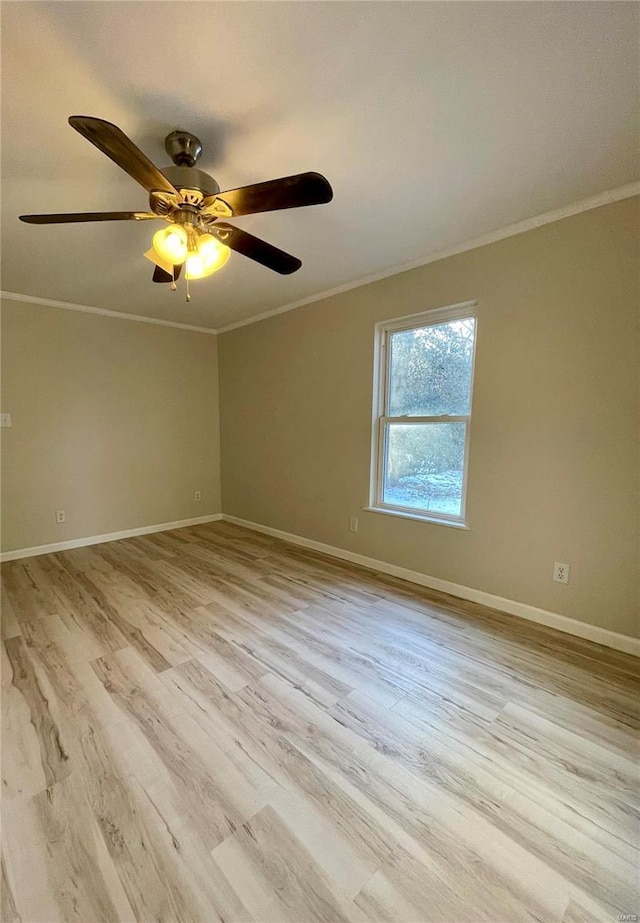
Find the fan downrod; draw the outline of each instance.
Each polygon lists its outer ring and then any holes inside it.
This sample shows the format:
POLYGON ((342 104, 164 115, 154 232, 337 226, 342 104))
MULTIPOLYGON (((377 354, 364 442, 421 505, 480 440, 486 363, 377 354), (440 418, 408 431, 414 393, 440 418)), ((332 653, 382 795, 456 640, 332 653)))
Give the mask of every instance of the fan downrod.
POLYGON ((175 165, 178 166, 194 167, 202 153, 202 143, 196 136, 189 132, 182 130, 176 130, 167 135, 165 142, 165 149, 175 165))

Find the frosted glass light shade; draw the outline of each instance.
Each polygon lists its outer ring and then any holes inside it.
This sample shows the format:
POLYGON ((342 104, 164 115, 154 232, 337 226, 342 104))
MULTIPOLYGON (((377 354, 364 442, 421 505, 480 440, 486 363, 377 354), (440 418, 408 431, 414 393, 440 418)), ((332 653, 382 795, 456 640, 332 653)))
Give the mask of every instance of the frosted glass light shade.
POLYGON ((186 278, 191 279, 202 278, 212 274, 226 264, 230 256, 230 250, 210 234, 204 233, 198 238, 197 251, 189 253, 186 260, 186 278))
POLYGON ((161 258, 173 265, 179 265, 183 263, 187 257, 188 249, 188 241, 186 229, 180 225, 172 224, 156 232, 153 238, 153 247, 161 258))

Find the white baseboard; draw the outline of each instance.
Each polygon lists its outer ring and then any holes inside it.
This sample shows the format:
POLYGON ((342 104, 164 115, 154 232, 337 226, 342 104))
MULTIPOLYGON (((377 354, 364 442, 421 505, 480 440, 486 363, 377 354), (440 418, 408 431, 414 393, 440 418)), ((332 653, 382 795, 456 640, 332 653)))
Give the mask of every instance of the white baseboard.
POLYGON ((365 568, 393 576, 432 589, 481 604, 554 629, 636 656, 640 656, 640 640, 527 604, 492 594, 358 554, 347 550, 222 513, 222 520, 359 565, 365 568))
POLYGON ((9 561, 103 543, 190 526, 222 520, 222 513, 217 513, 194 518, 171 522, 150 525, 123 531, 83 537, 55 543, 7 551, 0 554, 0 561, 4 562, 9 561))

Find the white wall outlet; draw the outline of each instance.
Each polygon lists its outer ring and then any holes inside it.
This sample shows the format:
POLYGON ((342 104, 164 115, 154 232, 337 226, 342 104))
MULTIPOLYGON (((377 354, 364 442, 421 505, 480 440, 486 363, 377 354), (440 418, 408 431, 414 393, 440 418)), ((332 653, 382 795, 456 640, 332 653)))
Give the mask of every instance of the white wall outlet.
POLYGON ((0 416, 0 427, 12 427, 11 417, 11 413, 2 413, 0 416))
POLYGON ((358 532, 358 518, 354 516, 351 516, 349 522, 349 530, 353 532, 358 532))
POLYGON ((553 581, 568 585, 570 577, 570 565, 565 563, 554 562, 553 581))
POLYGON ((200 490, 196 490, 194 496, 195 501, 201 501, 202 497, 201 491, 200 490))
POLYGON ((57 510, 55 516, 56 514, 56 523, 60 524, 65 523, 66 519, 66 512, 63 510, 57 510))

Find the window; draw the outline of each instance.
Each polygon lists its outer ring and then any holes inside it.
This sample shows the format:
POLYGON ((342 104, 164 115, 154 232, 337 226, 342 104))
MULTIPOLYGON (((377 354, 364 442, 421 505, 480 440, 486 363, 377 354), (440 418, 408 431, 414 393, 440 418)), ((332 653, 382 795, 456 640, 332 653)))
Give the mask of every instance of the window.
POLYGON ((382 324, 377 327, 371 507, 375 510, 461 526, 465 524, 465 500, 476 327, 475 303, 468 303, 382 324))

